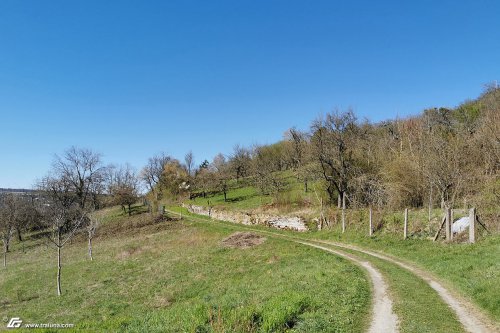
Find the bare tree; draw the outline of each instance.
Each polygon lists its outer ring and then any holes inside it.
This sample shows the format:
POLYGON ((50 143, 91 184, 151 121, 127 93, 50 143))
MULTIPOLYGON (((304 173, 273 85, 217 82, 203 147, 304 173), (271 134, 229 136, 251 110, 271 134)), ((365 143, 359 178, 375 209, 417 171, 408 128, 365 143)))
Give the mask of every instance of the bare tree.
POLYGON ((195 162, 193 153, 191 152, 193 151, 189 151, 185 156, 184 159, 186 168, 189 176, 192 176, 194 172, 194 166, 195 162))
POLYGON ((263 194, 275 194, 284 190, 286 186, 286 182, 282 179, 281 175, 277 173, 281 167, 281 157, 278 150, 276 150, 274 145, 268 146, 257 146, 254 150, 254 157, 252 161, 253 165, 253 179, 255 184, 263 194))
POLYGON ((291 164, 292 169, 294 172, 297 180, 302 181, 304 185, 304 192, 308 192, 308 182, 313 179, 314 171, 314 166, 311 162, 311 152, 310 145, 308 141, 308 137, 306 133, 300 131, 295 128, 291 128, 286 134, 287 151, 291 164))
POLYGON ((93 260, 93 252, 92 241, 98 228, 101 223, 101 217, 95 212, 93 212, 93 213, 89 215, 87 222, 86 228, 88 241, 88 252, 89 258, 92 262, 93 260))
POLYGON ((230 178, 229 171, 229 166, 224 155, 219 152, 214 158, 210 168, 214 175, 215 187, 219 190, 223 192, 224 198, 224 202, 228 201, 227 200, 228 182, 230 178))
POLYGON ((2 240, 3 246, 3 266, 6 267, 7 265, 7 254, 9 250, 10 241, 12 237, 15 223, 15 218, 16 210, 15 199, 13 194, 9 194, 0 197, 0 235, 2 240))
POLYGON ((47 231, 46 237, 50 243, 56 247, 57 253, 57 293, 60 297, 62 293, 61 286, 61 272, 62 268, 61 257, 61 250, 83 224, 87 218, 86 212, 80 205, 81 197, 74 192, 74 185, 71 179, 63 178, 59 178, 51 176, 47 176, 40 182, 39 187, 43 194, 42 198, 39 202, 38 208, 42 218, 39 222, 41 228, 47 231))
POLYGON ((348 188, 349 182, 353 176, 355 166, 353 156, 353 143, 357 130, 356 119, 351 109, 344 113, 334 112, 326 115, 325 119, 317 119, 312 126, 312 142, 315 156, 321 165, 322 175, 327 185, 327 191, 332 204, 335 199, 335 195, 338 194, 338 204, 340 208, 340 199, 344 196, 348 188))
POLYGON ((53 165, 53 172, 55 176, 61 179, 65 179, 68 185, 75 194, 80 208, 84 209, 89 202, 93 190, 99 188, 99 184, 102 184, 104 180, 103 175, 105 168, 102 163, 100 154, 96 153, 89 149, 83 148, 78 148, 73 146, 64 152, 63 157, 56 156, 53 165))
POLYGON ((162 153, 152 157, 148 159, 148 163, 142 170, 140 174, 140 179, 144 182, 151 192, 155 198, 155 200, 159 200, 161 195, 161 188, 156 188, 161 179, 165 165, 173 159, 164 153, 162 153))
POLYGON ((230 165, 235 175, 237 182, 241 178, 247 176, 251 167, 251 155, 249 150, 239 145, 235 145, 233 149, 233 153, 230 159, 230 165))
POLYGON ((131 217, 131 205, 138 201, 139 184, 139 180, 134 169, 130 165, 126 165, 118 168, 114 171, 109 191, 112 196, 114 203, 122 206, 125 213, 125 207, 128 206, 128 213, 131 217))

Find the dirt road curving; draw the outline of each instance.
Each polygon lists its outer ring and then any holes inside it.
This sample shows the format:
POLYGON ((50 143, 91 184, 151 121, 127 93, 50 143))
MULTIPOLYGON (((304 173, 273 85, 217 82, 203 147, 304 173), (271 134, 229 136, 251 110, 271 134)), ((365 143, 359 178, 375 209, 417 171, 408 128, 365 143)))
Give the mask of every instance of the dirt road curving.
POLYGON ((352 245, 329 241, 315 240, 316 243, 319 243, 359 252, 387 261, 399 266, 411 272, 415 275, 427 282, 430 287, 436 291, 441 298, 456 314, 458 319, 467 332, 477 333, 500 332, 500 329, 487 318, 472 304, 461 297, 453 293, 442 285, 432 274, 402 260, 388 255, 373 251, 368 250, 352 245))
POLYGON ((332 249, 312 243, 300 241, 295 242, 320 249, 345 258, 357 264, 362 267, 367 271, 372 283, 373 293, 372 313, 370 326, 368 332, 371 333, 378 333, 382 332, 393 333, 398 332, 398 318, 393 312, 393 303, 388 292, 388 287, 381 273, 368 262, 362 260, 351 254, 345 252, 332 249))

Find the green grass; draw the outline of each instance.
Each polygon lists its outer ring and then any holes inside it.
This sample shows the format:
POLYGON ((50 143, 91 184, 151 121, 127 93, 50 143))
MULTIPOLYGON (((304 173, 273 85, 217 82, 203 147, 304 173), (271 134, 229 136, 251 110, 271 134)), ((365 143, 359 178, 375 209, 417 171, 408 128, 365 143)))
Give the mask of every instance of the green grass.
MULTIPOLYGON (((382 233, 370 238, 353 228, 341 235, 338 226, 331 230, 300 233, 271 229, 263 226, 250 226, 256 230, 270 231, 280 234, 313 239, 323 239, 356 244, 365 248, 381 251, 412 262, 433 273, 443 281, 445 285, 460 292, 463 296, 471 300, 475 303, 495 320, 500 322, 500 290, 498 286, 500 282, 500 236, 496 235, 487 237, 475 244, 465 244, 434 242, 424 239, 416 238, 404 240, 389 233, 382 233)), ((424 282, 398 267, 367 256, 382 271, 391 282, 391 288, 399 302, 398 309, 399 313, 406 322, 403 326, 407 332, 418 331, 418 321, 434 323, 437 331, 447 332, 447 326, 452 327, 452 321, 443 320, 441 325, 437 325, 443 318, 433 312, 442 312, 443 304, 433 290, 428 287, 424 282), (416 310, 418 306, 417 299, 425 300, 420 306, 420 310, 416 310), (422 304, 427 304, 429 308, 425 309, 422 304), (411 309, 415 307, 415 315, 411 309), (401 295, 406 295, 406 299, 401 295)), ((239 228, 245 226, 237 226, 233 223, 226 222, 225 224, 239 228)), ((184 215, 189 213, 184 209, 176 208, 177 211, 182 210, 184 215)))
POLYGON ((443 302, 439 296, 427 283, 410 272, 393 264, 387 262, 355 251, 348 251, 360 257, 370 261, 383 275, 390 287, 390 291, 394 306, 393 310, 399 319, 400 329, 400 333, 434 333, 465 332, 453 311, 443 302))
POLYGON ((298 182, 296 178, 291 171, 277 172, 278 177, 282 180, 285 185, 285 191, 279 193, 265 194, 251 184, 252 180, 248 178, 241 180, 238 184, 235 180, 229 181, 229 189, 227 193, 227 199, 225 202, 223 192, 209 194, 205 198, 199 197, 187 201, 184 203, 204 206, 209 205, 223 209, 234 210, 250 210, 265 206, 274 206, 278 208, 293 209, 301 209, 304 205, 308 206, 317 201, 313 188, 320 186, 318 181, 308 183, 309 191, 305 194, 303 183, 298 182))
POLYGON ((77 328, 93 331, 157 332, 279 332, 290 330, 300 332, 361 332, 366 328, 370 303, 370 287, 364 272, 349 262, 327 253, 282 240, 269 238, 261 245, 247 249, 230 249, 221 246, 220 241, 233 232, 232 228, 220 225, 173 221, 150 224, 146 214, 139 214, 129 218, 112 208, 94 243, 94 262, 89 262, 86 256, 86 245, 83 235, 63 249, 62 296, 57 297, 55 286, 55 250, 39 244, 40 240, 32 239, 26 240, 25 254, 17 243, 9 257, 8 268, 0 272, 0 318, 21 317, 25 323, 75 323, 77 328))
POLYGON ((448 285, 460 291, 462 295, 472 300, 489 314, 494 320, 500 321, 500 277, 500 235, 488 236, 476 244, 468 244, 464 243, 458 244, 448 244, 441 242, 433 242, 428 240, 412 239, 403 240, 392 235, 377 235, 371 239, 354 232, 348 232, 343 235, 337 232, 315 232, 308 235, 310 237, 333 240, 356 244, 368 248, 384 252, 413 262, 436 275, 448 285))
POLYGON ((207 196, 206 198, 200 197, 187 201, 186 203, 208 207, 209 205, 227 209, 238 210, 254 209, 263 205, 271 204, 272 200, 272 197, 268 195, 262 195, 256 188, 249 186, 241 186, 228 191, 227 196, 227 200, 225 203, 223 193, 219 193, 207 196))
MULTIPOLYGON (((265 208, 266 204, 273 207, 282 200, 279 212, 292 214, 300 209, 300 215, 308 219, 308 226, 312 226, 313 230, 301 235, 308 237, 337 240, 352 243, 391 254, 416 263, 439 277, 450 286, 459 290, 463 296, 472 300, 496 320, 500 322, 500 248, 500 240, 498 218, 498 207, 485 208, 479 212, 483 220, 494 234, 488 234, 480 229, 478 242, 474 245, 456 242, 449 244, 440 239, 437 243, 431 241, 440 224, 443 213, 441 209, 433 209, 429 220, 427 208, 409 210, 409 240, 402 241, 404 215, 402 210, 374 210, 373 222, 376 229, 375 236, 371 239, 367 238, 368 224, 368 209, 347 209, 347 232, 342 236, 340 230, 341 212, 334 207, 330 207, 326 213, 332 224, 329 228, 320 232, 314 231, 314 225, 310 220, 319 215, 318 203, 313 192, 304 193, 301 184, 289 173, 282 176, 287 179, 288 185, 286 192, 272 196, 263 196, 251 186, 232 191, 234 195, 243 199, 224 204, 222 196, 215 194, 213 204, 228 210, 239 210, 265 208), (263 198, 268 199, 264 203, 263 198)), ((455 210, 455 218, 467 215, 466 211, 455 210)), ((206 202, 195 200, 195 204, 206 205, 206 202)), ((464 235, 461 240, 467 240, 464 235)))

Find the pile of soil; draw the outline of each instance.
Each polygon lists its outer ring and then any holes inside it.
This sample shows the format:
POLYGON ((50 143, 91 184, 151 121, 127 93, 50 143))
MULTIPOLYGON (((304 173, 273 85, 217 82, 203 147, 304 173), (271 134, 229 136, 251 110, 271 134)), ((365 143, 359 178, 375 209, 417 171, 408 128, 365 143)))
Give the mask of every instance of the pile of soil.
POLYGON ((222 243, 223 246, 233 248, 248 248, 262 244, 266 239, 266 238, 250 232, 236 232, 223 240, 222 243))

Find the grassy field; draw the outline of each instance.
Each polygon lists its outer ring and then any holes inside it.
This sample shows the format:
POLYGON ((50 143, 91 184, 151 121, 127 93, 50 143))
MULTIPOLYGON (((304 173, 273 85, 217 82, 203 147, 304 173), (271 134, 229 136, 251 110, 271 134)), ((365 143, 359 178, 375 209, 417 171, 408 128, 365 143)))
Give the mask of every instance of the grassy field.
POLYGON ((221 241, 235 230, 226 226, 176 221, 152 222, 148 214, 140 214, 140 208, 133 217, 124 216, 117 208, 106 212, 107 219, 100 229, 94 243, 94 262, 86 258, 86 244, 83 235, 63 249, 62 296, 58 298, 55 286, 56 258, 54 249, 41 244, 41 240, 29 236, 23 244, 15 243, 9 257, 8 268, 0 272, 0 317, 5 322, 12 317, 21 317, 25 323, 75 323, 77 329, 96 331, 154 332, 280 332, 289 330, 300 332, 361 332, 366 328, 370 303, 370 286, 363 271, 349 262, 324 252, 280 240, 269 238, 261 245, 246 249, 222 247, 221 241))
MULTIPOLYGON (((441 279, 447 286, 459 291, 461 295, 473 301, 481 309, 493 319, 500 323, 500 290, 498 286, 500 282, 500 235, 492 235, 484 238, 478 243, 474 244, 433 242, 429 240, 420 238, 412 238, 405 240, 390 233, 380 233, 370 238, 354 227, 342 234, 338 225, 331 230, 313 231, 302 233, 271 229, 261 226, 250 226, 255 229, 275 232, 279 234, 297 236, 310 239, 330 240, 354 244, 367 248, 387 253, 414 263, 431 272, 441 279)), ((427 307, 418 306, 415 299, 423 299, 422 295, 434 294, 423 282, 405 271, 393 265, 371 258, 372 261, 392 283, 394 296, 397 301, 397 309, 401 317, 405 319, 402 326, 403 331, 409 332, 428 331, 445 332, 449 331, 460 332, 460 329, 450 330, 456 322, 444 320, 448 318, 453 318, 452 314, 440 316, 448 310, 431 297, 427 297, 427 307), (425 323, 434 323, 426 328, 417 326, 418 322, 425 323)), ((188 214, 187 210, 176 207, 172 209, 182 210, 184 214, 188 214)), ((203 219, 207 217, 197 216, 203 219)))
MULTIPOLYGON (((373 238, 368 238, 368 209, 348 209, 346 213, 347 229, 345 234, 341 234, 341 211, 333 207, 328 208, 326 214, 331 222, 330 226, 321 231, 314 230, 314 225, 310 220, 320 214, 314 192, 304 193, 302 186, 291 174, 283 174, 283 178, 287 180, 287 191, 278 195, 264 195, 249 185, 229 191, 228 198, 240 198, 224 203, 222 194, 216 194, 209 198, 211 205, 221 209, 233 210, 260 209, 268 210, 272 214, 276 212, 294 214, 294 212, 308 220, 313 229, 301 236, 322 239, 327 239, 351 243, 397 256, 415 263, 435 274, 450 286, 457 289, 467 298, 472 300, 495 320, 500 321, 500 247, 500 224, 498 220, 498 209, 487 208, 481 211, 483 220, 488 226, 490 233, 479 230, 479 243, 472 245, 457 240, 449 244, 441 240, 437 242, 431 241, 440 224, 444 212, 440 209, 433 209, 429 220, 428 209, 409 209, 409 239, 402 241, 404 215, 402 210, 396 211, 375 209, 373 213, 373 223, 376 230, 373 238)), ((455 219, 465 215, 468 211, 456 209, 454 215, 455 219)), ((207 202, 197 198, 192 203, 206 206, 207 202)), ((461 239, 466 240, 466 234, 461 239)))

